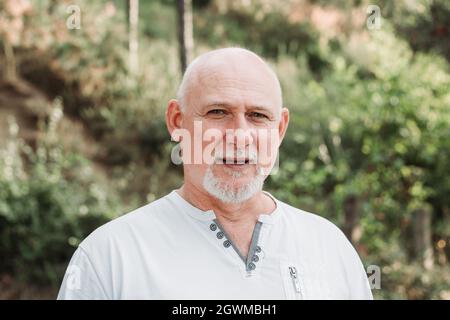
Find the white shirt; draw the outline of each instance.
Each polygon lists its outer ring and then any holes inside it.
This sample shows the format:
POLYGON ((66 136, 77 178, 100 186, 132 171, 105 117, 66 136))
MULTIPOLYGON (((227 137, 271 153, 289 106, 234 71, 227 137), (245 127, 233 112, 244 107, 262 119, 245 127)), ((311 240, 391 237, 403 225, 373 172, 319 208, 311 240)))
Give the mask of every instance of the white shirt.
POLYGON ((355 250, 341 231, 333 224, 324 218, 295 208, 272 197, 277 205, 273 213, 259 215, 253 236, 247 261, 241 256, 215 219, 213 210, 203 211, 195 207, 181 197, 175 190, 168 195, 101 226, 92 233, 79 245, 70 262, 58 295, 58 299, 254 299, 373 299, 365 270, 355 250))

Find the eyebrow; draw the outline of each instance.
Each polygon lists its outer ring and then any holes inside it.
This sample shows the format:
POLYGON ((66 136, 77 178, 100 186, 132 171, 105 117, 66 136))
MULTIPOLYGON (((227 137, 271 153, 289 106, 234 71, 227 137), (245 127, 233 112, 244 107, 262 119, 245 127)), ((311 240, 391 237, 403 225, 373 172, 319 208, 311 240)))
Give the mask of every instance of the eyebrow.
MULTIPOLYGON (((249 105, 251 106, 246 106, 246 109, 249 109, 253 111, 264 111, 270 114, 270 116, 274 116, 274 113, 271 111, 269 106, 261 105, 249 105)), ((212 102, 207 104, 206 103, 205 109, 208 108, 216 106, 218 107, 222 107, 228 109, 237 109, 237 107, 236 107, 231 104, 224 102, 212 102)))

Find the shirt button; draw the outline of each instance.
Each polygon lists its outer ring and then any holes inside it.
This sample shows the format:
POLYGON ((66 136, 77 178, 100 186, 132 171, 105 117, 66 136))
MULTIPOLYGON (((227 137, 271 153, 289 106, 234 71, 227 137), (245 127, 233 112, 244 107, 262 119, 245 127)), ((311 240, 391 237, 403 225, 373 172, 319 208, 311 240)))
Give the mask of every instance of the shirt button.
POLYGON ((224 237, 224 233, 221 231, 219 231, 216 235, 218 239, 222 239, 224 237))
POLYGON ((257 253, 260 253, 262 250, 260 246, 257 246, 255 250, 257 253))
POLYGON ((228 248, 229 246, 230 248, 231 242, 231 241, 227 239, 227 241, 226 239, 223 243, 224 247, 228 248))
POLYGON ((259 257, 255 254, 254 256, 253 254, 252 261, 254 262, 258 262, 259 261, 259 257))
POLYGON ((250 270, 254 270, 256 267, 257 266, 253 263, 251 261, 248 265, 248 269, 250 270))
POLYGON ((213 223, 213 224, 210 225, 210 230, 215 231, 217 229, 217 225, 213 223))

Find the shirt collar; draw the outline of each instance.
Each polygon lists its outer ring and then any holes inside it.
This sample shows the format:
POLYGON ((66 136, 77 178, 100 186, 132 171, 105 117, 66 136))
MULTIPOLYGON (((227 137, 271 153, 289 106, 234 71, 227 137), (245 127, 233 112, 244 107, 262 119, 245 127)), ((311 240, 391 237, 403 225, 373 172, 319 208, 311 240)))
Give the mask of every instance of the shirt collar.
MULTIPOLYGON (((186 200, 174 189, 169 195, 179 205, 184 208, 188 208, 187 212, 191 217, 201 221, 211 221, 217 218, 213 210, 204 211, 196 207, 186 200)), ((267 195, 276 203, 276 207, 272 213, 268 214, 259 214, 258 221, 269 224, 273 224, 277 222, 281 214, 280 201, 278 200, 267 191, 262 191, 267 195)))

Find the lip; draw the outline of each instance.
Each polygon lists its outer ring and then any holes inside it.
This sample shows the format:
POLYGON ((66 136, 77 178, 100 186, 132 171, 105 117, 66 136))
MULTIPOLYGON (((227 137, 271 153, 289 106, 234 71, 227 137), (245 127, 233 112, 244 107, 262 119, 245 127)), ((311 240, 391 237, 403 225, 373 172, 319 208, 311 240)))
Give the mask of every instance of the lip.
POLYGON ((219 164, 230 165, 237 165, 237 166, 241 165, 245 165, 250 163, 249 159, 233 159, 229 158, 231 159, 222 159, 218 161, 219 164))
POLYGON ((233 159, 229 158, 231 159, 220 159, 223 161, 218 161, 217 163, 224 166, 224 168, 235 171, 245 171, 250 167, 251 163, 250 164, 250 159, 233 159), (226 160, 228 160, 228 164, 227 162, 226 160))
POLYGON ((236 171, 245 171, 249 168, 249 164, 223 164, 224 168, 225 168, 236 171))

